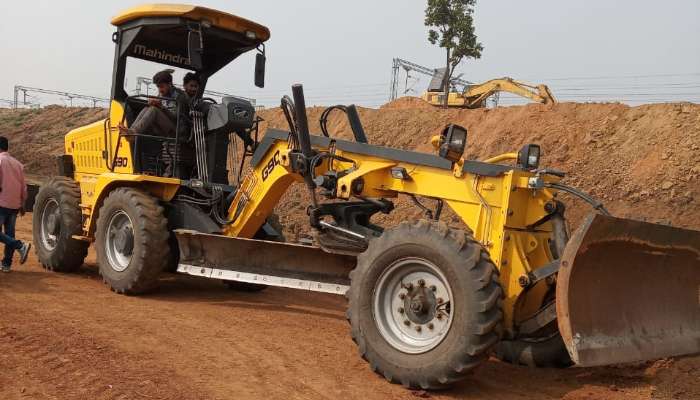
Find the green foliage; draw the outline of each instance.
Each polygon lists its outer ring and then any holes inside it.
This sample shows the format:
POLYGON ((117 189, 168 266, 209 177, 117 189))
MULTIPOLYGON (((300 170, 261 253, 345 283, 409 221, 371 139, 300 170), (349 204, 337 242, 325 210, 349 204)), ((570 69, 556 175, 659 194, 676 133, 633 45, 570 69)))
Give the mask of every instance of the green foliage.
POLYGON ((451 78, 455 68, 464 59, 479 59, 484 46, 478 41, 473 22, 473 9, 477 0, 428 0, 425 12, 425 26, 429 27, 428 41, 432 44, 436 44, 445 49, 447 53, 447 68, 445 80, 446 87, 451 78))

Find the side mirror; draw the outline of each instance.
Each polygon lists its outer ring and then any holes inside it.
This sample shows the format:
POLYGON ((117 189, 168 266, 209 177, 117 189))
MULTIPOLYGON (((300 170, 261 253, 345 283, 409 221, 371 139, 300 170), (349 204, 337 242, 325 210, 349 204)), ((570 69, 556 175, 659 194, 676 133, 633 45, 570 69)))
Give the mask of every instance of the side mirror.
POLYGON ((198 71, 202 69, 203 65, 202 56, 203 51, 203 47, 201 33, 197 31, 191 30, 188 35, 188 56, 191 68, 198 71))
POLYGON ((256 54, 255 67, 255 86, 260 88, 264 88, 265 84, 265 71, 266 57, 263 51, 256 54))

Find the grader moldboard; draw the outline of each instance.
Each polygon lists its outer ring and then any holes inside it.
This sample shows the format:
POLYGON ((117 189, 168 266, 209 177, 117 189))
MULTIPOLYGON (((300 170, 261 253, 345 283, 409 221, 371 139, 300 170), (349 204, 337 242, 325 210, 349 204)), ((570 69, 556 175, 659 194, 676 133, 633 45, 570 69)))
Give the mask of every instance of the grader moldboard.
POLYGON ((612 217, 597 200, 560 182, 565 174, 539 166, 540 150, 537 144, 480 162, 463 158, 468 131, 452 124, 433 140, 438 154, 426 154, 370 145, 354 106, 334 106, 347 114, 355 141, 333 139, 321 123, 324 136, 310 136, 302 86, 292 86, 293 98, 284 97, 281 104, 289 123, 289 131, 269 129, 259 142, 253 105, 238 98, 202 99, 192 105, 183 135, 172 138, 141 134, 119 134, 118 123, 129 125, 151 96, 129 96, 123 89, 126 59, 133 56, 199 72, 205 86, 210 76, 243 53, 257 49, 255 83, 263 87, 267 28, 232 15, 200 7, 177 5, 137 6, 113 19, 116 45, 110 118, 69 132, 65 139, 65 154, 59 158, 60 175, 41 188, 34 209, 34 238, 39 258, 47 270, 73 271, 83 263, 89 244, 95 242, 101 277, 114 292, 138 295, 157 287, 159 276, 169 270, 228 282, 233 289, 253 291, 275 286, 347 295, 351 336, 371 368, 393 382, 416 388, 435 389, 452 385, 493 353, 505 361, 538 366, 602 365, 700 352, 700 232, 612 217), (304 184, 310 194, 309 221, 316 234, 317 246, 287 243, 271 219, 273 209, 290 184, 304 184), (408 195, 425 214, 425 219, 384 229, 371 221, 375 214, 393 212, 392 198, 408 195), (565 191, 593 205, 594 211, 569 238, 563 204, 556 195, 565 191), (443 206, 448 205, 469 228, 453 229, 440 220, 443 206), (226 165, 239 165, 250 156, 247 172, 230 174, 226 165), (241 138, 247 150, 238 160, 232 146, 241 138), (437 204, 434 209, 426 206, 425 198, 437 204))

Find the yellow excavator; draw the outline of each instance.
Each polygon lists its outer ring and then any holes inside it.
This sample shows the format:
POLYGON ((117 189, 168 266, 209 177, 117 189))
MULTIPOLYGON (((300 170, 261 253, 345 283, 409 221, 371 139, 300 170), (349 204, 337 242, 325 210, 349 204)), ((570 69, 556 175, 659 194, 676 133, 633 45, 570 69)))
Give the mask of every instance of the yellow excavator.
MULTIPOLYGON (((548 87, 544 84, 534 85, 529 84, 506 77, 494 79, 478 84, 468 85, 463 92, 459 92, 453 91, 449 92, 447 102, 448 107, 468 108, 470 109, 486 107, 487 100, 500 92, 505 92, 514 94, 541 104, 551 104, 555 103, 555 99, 548 87)), ((422 95, 422 99, 431 104, 437 106, 443 106, 445 103, 444 91, 432 91, 428 90, 422 95)))
POLYGON ((271 37, 268 28, 234 15, 202 7, 181 5, 146 5, 130 9, 114 18, 115 58, 109 118, 67 133, 64 154, 58 158, 59 174, 39 190, 33 210, 33 231, 37 254, 45 268, 59 272, 72 272, 82 265, 91 244, 95 247, 100 273, 106 285, 117 294, 137 295, 157 288, 161 275, 172 272, 225 281, 235 290, 256 291, 273 286, 347 296, 350 332, 362 357, 387 380, 413 388, 436 389, 453 385, 493 354, 509 362, 540 366, 605 365, 700 352, 700 232, 611 216, 599 201, 565 183, 565 173, 540 165, 541 147, 530 143, 518 151, 476 161, 464 158, 469 132, 453 123, 432 140, 436 150, 429 154, 372 145, 354 105, 332 107, 347 114, 354 140, 336 139, 324 126, 320 135, 310 135, 302 85, 292 85, 293 98, 286 96, 280 102, 289 126, 287 130, 268 129, 260 139, 253 105, 240 98, 195 99, 172 137, 120 130, 157 96, 131 96, 124 90, 126 62, 135 57, 200 73, 203 91, 210 76, 246 52, 256 51, 255 84, 264 86, 264 43, 271 37), (314 245, 285 242, 271 214, 290 185, 301 185, 309 193, 308 224, 317 235, 314 245), (424 218, 394 226, 380 226, 373 216, 391 213, 398 195, 412 199, 424 218), (591 215, 569 235, 562 196, 568 193, 591 204, 591 215), (442 208, 449 207, 461 218, 462 227, 449 227, 442 208), (238 160, 229 143, 241 139, 246 149, 238 160), (247 165, 242 174, 231 174, 226 165, 247 165))

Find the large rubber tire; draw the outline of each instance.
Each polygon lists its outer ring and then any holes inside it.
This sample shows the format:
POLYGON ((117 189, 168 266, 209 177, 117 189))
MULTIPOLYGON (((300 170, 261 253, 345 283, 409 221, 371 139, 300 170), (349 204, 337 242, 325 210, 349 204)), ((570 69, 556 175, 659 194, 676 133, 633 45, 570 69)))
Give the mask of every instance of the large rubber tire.
POLYGON ((498 343, 495 350, 495 355, 503 361, 518 365, 524 365, 532 367, 553 368, 566 368, 572 366, 573 362, 564 344, 560 334, 556 333, 544 338, 534 339, 504 340, 498 343))
MULTIPOLYGON (((529 337, 517 337, 514 339, 503 340, 496 345, 495 352, 496 357, 503 361, 517 365, 523 365, 532 367, 551 368, 566 368, 572 366, 573 363, 563 341, 558 329, 557 321, 555 320, 540 329, 529 337)), ((553 287, 545 297, 544 302, 547 303, 554 301, 555 296, 555 292, 553 287)))
POLYGON ((142 294, 151 291, 157 287, 160 274, 167 268, 169 257, 169 234, 163 208, 154 197, 140 190, 133 188, 119 188, 112 191, 106 199, 100 209, 96 230, 96 247, 99 270, 104 282, 116 293, 130 295, 142 294), (132 248, 125 264, 121 266, 115 262, 111 262, 108 255, 109 247, 116 239, 108 234, 108 229, 117 216, 123 219, 127 216, 132 229, 132 248))
POLYGON ((70 178, 58 176, 51 179, 47 184, 42 186, 36 198, 33 210, 33 242, 36 254, 45 269, 58 272, 71 272, 77 270, 83 263, 88 251, 89 242, 74 239, 72 235, 82 235, 82 215, 80 205, 81 194, 79 184, 70 178), (52 222, 54 231, 50 233, 45 225, 42 229, 42 221, 46 224, 48 217, 44 212, 50 212, 55 215, 52 222))
MULTIPOLYGON (((279 217, 274 213, 267 218, 266 223, 272 226, 279 234, 274 237, 268 236, 263 228, 258 231, 254 237, 256 239, 283 242, 286 240, 283 234, 283 227, 279 221, 279 217)), ((268 285, 255 284, 246 282, 230 281, 225 281, 225 283, 230 290, 251 293, 260 292, 268 288, 268 285)))
POLYGON ((473 237, 471 233, 448 228, 446 224, 421 220, 412 224, 405 222, 394 228, 385 231, 382 236, 369 242, 368 250, 359 255, 357 267, 351 272, 351 286, 348 292, 349 306, 347 315, 351 326, 351 334, 359 349, 360 355, 369 362, 371 368, 392 383, 400 383, 409 388, 440 389, 448 387, 462 378, 487 358, 492 348, 499 340, 503 315, 500 307, 502 292, 498 279, 498 271, 486 251, 473 237), (399 262, 406 259, 427 260, 442 273, 452 292, 450 310, 452 321, 441 340, 430 349, 422 353, 412 354, 399 350, 386 339, 381 332, 374 311, 375 286, 382 276, 399 262))

